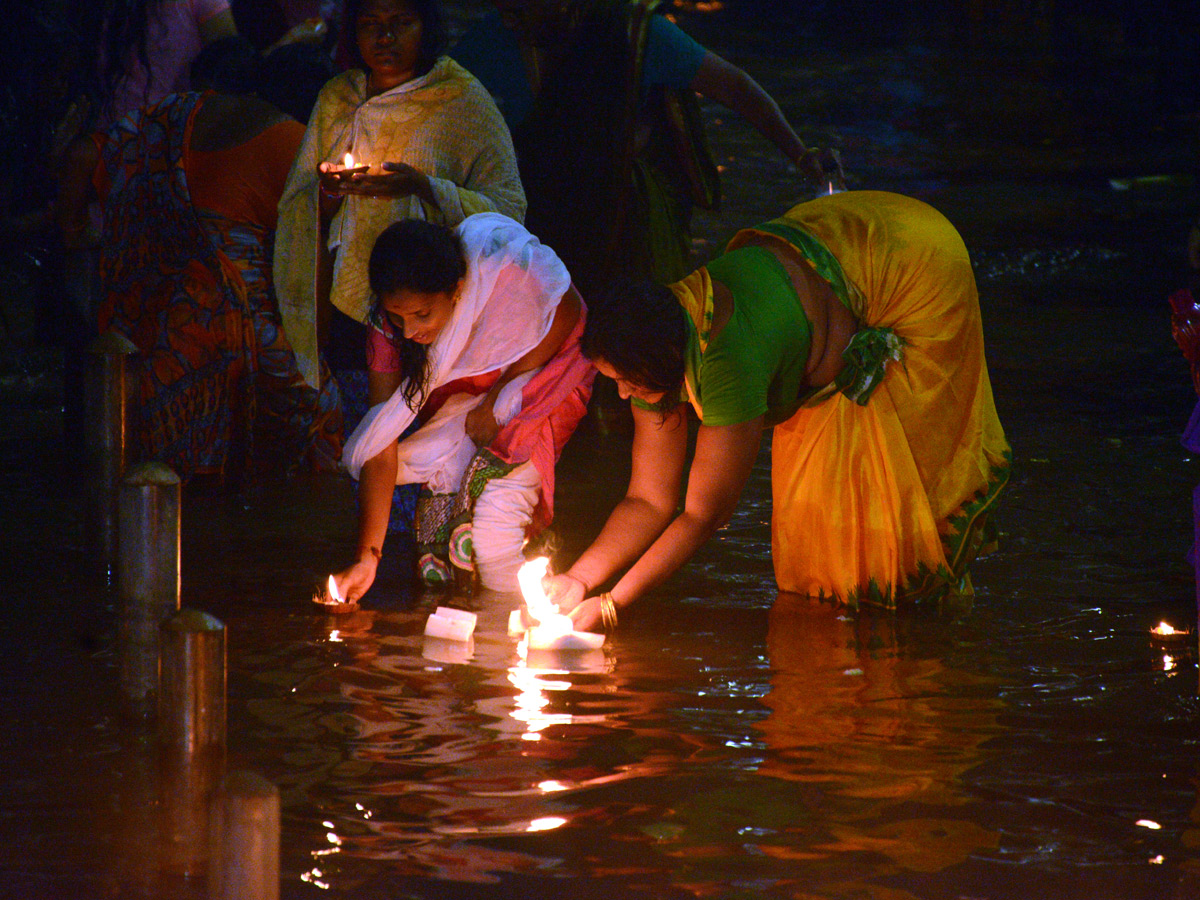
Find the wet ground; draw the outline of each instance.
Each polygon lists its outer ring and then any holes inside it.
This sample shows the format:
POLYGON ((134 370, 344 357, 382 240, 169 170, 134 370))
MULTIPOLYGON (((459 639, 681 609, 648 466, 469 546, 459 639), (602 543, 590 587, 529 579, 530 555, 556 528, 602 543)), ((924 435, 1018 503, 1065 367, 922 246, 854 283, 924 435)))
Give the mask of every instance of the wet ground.
MULTIPOLYGON (((782 35, 739 17, 690 19, 709 45, 744 62, 778 99, 809 141, 843 147, 853 186, 909 192, 941 208, 962 231, 977 266, 992 382, 1017 463, 1002 510, 1002 551, 975 566, 975 609, 958 623, 840 617, 832 610, 776 597, 770 581, 767 469, 758 466, 736 519, 678 576, 641 604, 601 655, 567 666, 520 664, 502 625, 510 603, 481 597, 479 635, 469 658, 424 643, 421 626, 437 598, 414 596, 403 575, 403 548, 388 556, 394 568, 359 615, 333 621, 307 608, 312 583, 352 548, 353 498, 345 480, 307 479, 233 499, 189 492, 184 503, 183 600, 228 624, 230 767, 253 769, 279 786, 283 802, 283 897, 707 897, 1133 900, 1200 897, 1199 711, 1194 584, 1185 556, 1192 534, 1191 493, 1200 469, 1177 442, 1196 395, 1170 333, 1165 294, 1181 282, 1184 235, 1197 205, 1195 119, 1154 109, 1150 51, 1124 45, 1092 21, 1076 23, 1091 50, 1064 63, 1043 41, 993 38, 972 49, 949 49, 942 35, 866 49, 816 39, 808 23, 782 35), (1148 633, 1163 618, 1193 634, 1165 644, 1148 633)), ((0 513, 12 580, 1 614, 0 896, 40 898, 203 896, 203 885, 157 875, 153 734, 126 724, 117 713, 113 594, 87 563, 78 459, 66 450, 52 350, 35 345, 18 354, 10 337, 0 393, 0 513)), ((702 254, 734 228, 779 212, 801 190, 772 149, 720 110, 708 110, 712 137, 725 169, 725 206, 696 224, 702 254)), ((564 455, 556 530, 565 556, 587 543, 622 487, 627 440, 587 424, 564 455)), ((19 282, 10 276, 4 306, 16 338, 30 333, 19 282)))

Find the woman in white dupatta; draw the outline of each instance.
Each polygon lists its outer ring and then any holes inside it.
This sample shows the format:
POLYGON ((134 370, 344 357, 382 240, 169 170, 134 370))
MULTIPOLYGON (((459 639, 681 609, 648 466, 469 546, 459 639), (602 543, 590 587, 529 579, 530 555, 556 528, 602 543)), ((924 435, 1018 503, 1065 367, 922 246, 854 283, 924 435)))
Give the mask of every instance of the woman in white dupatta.
POLYGON ((335 577, 341 597, 354 603, 372 585, 381 556, 395 484, 425 484, 416 527, 422 576, 430 584, 451 579, 450 565, 475 570, 485 588, 502 591, 516 590, 516 576, 528 532, 548 524, 553 506, 554 466, 565 443, 585 412, 595 371, 578 349, 586 310, 559 258, 516 222, 493 212, 471 216, 454 230, 413 219, 392 224, 377 240, 369 261, 370 282, 377 299, 368 352, 371 409, 347 442, 343 464, 360 481, 357 561, 335 577), (400 441, 401 435, 419 418, 422 427, 400 441))

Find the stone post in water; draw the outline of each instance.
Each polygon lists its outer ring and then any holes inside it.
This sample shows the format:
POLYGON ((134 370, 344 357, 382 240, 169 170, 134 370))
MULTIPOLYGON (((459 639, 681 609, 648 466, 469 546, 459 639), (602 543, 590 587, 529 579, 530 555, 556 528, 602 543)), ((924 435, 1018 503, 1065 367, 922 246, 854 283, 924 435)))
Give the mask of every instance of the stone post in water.
POLYGON ((124 471, 130 460, 132 394, 129 382, 129 360, 138 350, 128 338, 114 331, 109 331, 96 338, 88 348, 84 390, 84 416, 85 470, 88 487, 88 523, 89 537, 95 559, 103 566, 108 577, 112 577, 118 555, 118 496, 124 471))
POLYGON ((208 887, 209 900, 278 900, 280 887, 280 795, 275 785, 252 772, 238 771, 227 775, 213 800, 211 811, 208 887))
POLYGON ((224 773, 226 754, 226 628, 221 621, 205 613, 185 608, 162 623, 161 671, 158 698, 158 721, 162 803, 163 865, 169 873, 191 876, 203 874, 209 851, 209 807, 214 791, 224 773))
POLYGON ((122 482, 119 501, 119 582, 120 604, 119 633, 120 682, 127 711, 137 718, 149 718, 154 714, 158 681, 160 635, 159 626, 179 609, 180 585, 180 479, 169 467, 158 461, 131 466, 122 482))

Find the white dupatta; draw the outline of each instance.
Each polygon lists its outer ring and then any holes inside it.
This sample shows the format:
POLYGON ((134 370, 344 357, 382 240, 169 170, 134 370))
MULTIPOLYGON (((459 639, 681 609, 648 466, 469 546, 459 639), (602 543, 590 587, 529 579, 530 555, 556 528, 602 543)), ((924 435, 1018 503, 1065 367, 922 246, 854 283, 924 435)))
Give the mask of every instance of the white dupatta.
MULTIPOLYGON (((550 330, 558 304, 570 285, 570 276, 558 256, 515 221, 495 212, 470 215, 456 229, 462 240, 466 257, 466 275, 451 318, 429 348, 430 377, 426 392, 455 380, 506 368, 538 345, 550 330)), ((416 416, 399 387, 389 399, 371 408, 346 443, 342 464, 357 479, 363 464, 399 438, 416 416)))

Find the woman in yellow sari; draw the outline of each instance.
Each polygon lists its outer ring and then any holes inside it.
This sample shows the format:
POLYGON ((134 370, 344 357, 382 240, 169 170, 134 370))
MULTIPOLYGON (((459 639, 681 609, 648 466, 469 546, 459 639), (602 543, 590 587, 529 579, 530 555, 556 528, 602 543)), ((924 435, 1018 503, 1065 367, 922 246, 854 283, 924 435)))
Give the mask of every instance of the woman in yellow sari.
POLYGON ((669 288, 629 282, 592 298, 582 350, 634 403, 633 463, 629 488, 594 542, 566 572, 549 580, 551 594, 581 628, 616 623, 617 611, 666 579, 730 518, 759 451, 762 432, 772 426, 772 556, 779 589, 856 606, 955 608, 972 593, 967 564, 991 542, 991 512, 1007 479, 1011 457, 994 405, 984 354, 979 302, 968 254, 960 237, 944 216, 917 200, 882 192, 851 192, 805 202, 778 219, 737 233, 723 255, 669 288), (677 512, 687 461, 689 402, 700 420, 682 511, 677 512), (609 591, 595 592, 624 570, 609 591))

